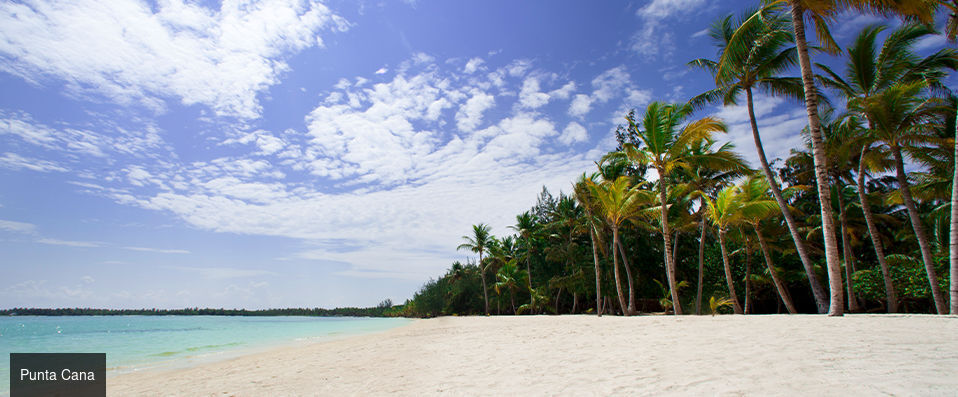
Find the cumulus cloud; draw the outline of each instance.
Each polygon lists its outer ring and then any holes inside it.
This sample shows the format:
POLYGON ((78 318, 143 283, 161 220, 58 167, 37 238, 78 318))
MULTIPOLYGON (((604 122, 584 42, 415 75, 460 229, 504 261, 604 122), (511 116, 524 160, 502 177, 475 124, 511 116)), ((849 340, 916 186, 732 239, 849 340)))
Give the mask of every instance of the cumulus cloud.
POLYGON ((162 1, 154 7, 144 2, 118 1, 105 5, 96 0, 59 2, 3 3, 0 9, 0 69, 36 84, 43 84, 49 77, 63 82, 76 95, 97 94, 120 103, 140 103, 159 110, 167 98, 174 98, 187 105, 202 104, 211 107, 217 114, 249 118, 257 117, 261 109, 256 95, 278 82, 280 75, 289 68, 284 60, 288 55, 312 47, 323 47, 321 31, 341 31, 348 28, 348 23, 321 3, 302 0, 270 0, 256 3, 226 2, 217 10, 176 0, 162 1))
POLYGON ((588 132, 582 125, 574 121, 571 122, 564 128, 559 140, 563 144, 569 145, 580 142, 585 142, 588 138, 588 132))
POLYGON ((578 117, 580 118, 586 115, 591 109, 592 99, 589 95, 577 94, 571 103, 568 112, 572 116, 578 117))
POLYGON ((483 113, 495 105, 495 100, 493 96, 482 91, 476 90, 468 100, 459 109, 455 117, 459 130, 469 132, 475 130, 481 123, 483 113))
POLYGON ((470 74, 476 72, 483 65, 484 61, 483 59, 476 57, 478 58, 473 58, 468 61, 463 69, 463 73, 470 74))
POLYGON ((636 14, 641 21, 639 30, 631 37, 631 49, 643 57, 671 57, 671 49, 674 45, 674 34, 664 22, 684 13, 695 12, 702 9, 706 4, 706 0, 654 0, 637 10, 636 14))

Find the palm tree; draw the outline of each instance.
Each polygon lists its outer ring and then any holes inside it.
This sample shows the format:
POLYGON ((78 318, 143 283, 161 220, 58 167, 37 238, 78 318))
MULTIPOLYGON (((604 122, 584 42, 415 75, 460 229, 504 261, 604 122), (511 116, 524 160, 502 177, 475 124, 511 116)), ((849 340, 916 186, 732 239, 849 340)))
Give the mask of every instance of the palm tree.
MULTIPOLYGON (((837 90, 845 96, 850 103, 861 103, 895 85, 923 81, 935 84, 942 78, 944 69, 950 68, 954 69, 958 62, 953 50, 942 50, 925 57, 920 57, 915 54, 913 49, 917 42, 927 36, 936 33, 930 27, 919 24, 905 24, 891 32, 878 50, 876 43, 877 35, 886 29, 882 26, 870 26, 863 29, 847 52, 847 65, 844 77, 840 76, 825 65, 817 65, 827 75, 821 79, 825 86, 837 90)), ((886 288, 886 298, 889 311, 894 313, 897 309, 897 299, 874 221, 866 197, 867 193, 864 182, 866 161, 870 158, 871 140, 865 139, 860 150, 857 182, 859 198, 882 271, 886 288)), ((874 129, 874 122, 864 113, 869 129, 874 129)))
MULTIPOLYGON (((613 247, 619 243, 619 227, 629 218, 643 214, 648 215, 652 209, 646 208, 653 200, 649 191, 637 189, 631 185, 630 177, 622 176, 615 180, 598 183, 587 181, 591 197, 597 202, 596 208, 613 232, 613 247)), ((618 258, 614 248, 612 252, 613 262, 613 271, 620 307, 625 315, 632 315, 632 309, 626 302, 622 291, 618 267, 618 258)))
POLYGON ((709 31, 719 50, 719 62, 703 58, 691 61, 690 65, 706 69, 714 75, 717 87, 693 98, 690 102, 695 106, 721 101, 725 106, 736 104, 740 96, 744 93, 754 143, 762 170, 771 187, 772 194, 784 217, 798 254, 806 273, 812 292, 820 313, 826 312, 827 304, 826 294, 816 274, 798 225, 790 211, 765 154, 755 115, 753 103, 753 90, 757 89, 769 94, 778 95, 800 100, 804 96, 801 79, 778 76, 796 64, 796 54, 792 32, 787 31, 787 19, 778 14, 773 14, 746 25, 742 24, 764 11, 748 13, 736 22, 730 15, 715 22, 709 31))
POLYGON ((640 140, 643 146, 641 149, 630 143, 623 144, 623 151, 612 155, 626 157, 634 164, 641 166, 650 166, 656 170, 659 178, 657 183, 660 202, 660 224, 664 242, 665 267, 676 315, 682 315, 682 309, 678 295, 676 267, 672 257, 671 232, 668 220, 668 182, 672 171, 681 168, 691 168, 695 166, 708 166, 720 171, 733 169, 740 163, 740 159, 729 152, 721 152, 705 154, 692 154, 689 149, 703 140, 711 139, 713 133, 726 131, 726 125, 718 119, 707 117, 690 122, 683 127, 679 127, 694 110, 690 104, 666 104, 659 102, 652 102, 648 107, 640 125, 631 117, 627 117, 630 131, 640 140))
POLYGON ((516 225, 509 227, 519 234, 521 244, 525 249, 525 257, 528 288, 531 290, 532 288, 531 260, 533 244, 533 236, 536 226, 536 220, 534 215, 529 210, 516 216, 516 225))
MULTIPOLYGON (((690 200, 697 200, 699 208, 695 216, 698 221, 700 234, 698 256, 698 278, 695 309, 696 316, 701 314, 704 271, 704 253, 707 228, 706 224, 707 220, 705 197, 714 197, 718 190, 732 179, 745 174, 748 170, 744 160, 740 160, 740 164, 734 169, 727 171, 718 171, 705 167, 697 167, 683 171, 681 179, 685 180, 686 189, 690 200)), ((691 152, 695 155, 702 155, 715 152, 726 152, 734 157, 733 147, 729 142, 714 149, 715 142, 711 140, 704 140, 692 147, 691 152)))
MULTIPOLYGON (((805 102, 811 141, 820 208, 831 299, 828 314, 832 316, 841 316, 843 312, 839 259, 831 208, 826 201, 829 196, 825 169, 826 163, 818 111, 819 97, 815 84, 806 33, 805 19, 807 15, 814 23, 820 47, 828 52, 835 53, 838 49, 828 30, 827 22, 847 7, 882 13, 895 13, 912 17, 926 23, 932 22, 933 6, 927 0, 900 0, 893 2, 882 0, 765 0, 766 7, 742 25, 763 20, 769 12, 774 12, 784 5, 790 13, 805 96, 805 102)), ((740 45, 749 46, 747 42, 740 45)))
POLYGON ((479 255, 479 268, 482 281, 485 310, 486 315, 490 315, 487 288, 484 275, 485 271, 482 257, 492 243, 492 237, 490 233, 490 226, 481 223, 473 226, 473 236, 461 236, 465 242, 457 247, 457 250, 469 250, 479 255))
POLYGON ((904 167, 903 151, 911 151, 935 139, 928 134, 930 128, 929 124, 936 122, 941 110, 936 104, 934 98, 923 97, 919 93, 928 86, 922 81, 908 84, 900 84, 889 88, 880 93, 869 98, 850 102, 849 106, 861 110, 873 125, 872 136, 881 147, 877 148, 886 150, 893 156, 899 189, 917 240, 937 311, 940 315, 948 312, 934 266, 930 244, 915 203, 904 167))
MULTIPOLYGON (((574 195, 584 210, 586 215, 586 223, 589 227, 591 247, 592 248, 594 264, 596 285, 596 310, 597 316, 602 317, 601 290, 601 274, 596 241, 600 238, 598 232, 601 221, 595 214, 601 212, 597 207, 597 203, 590 191, 590 184, 594 184, 598 175, 594 174, 588 178, 584 172, 579 180, 573 187, 574 195)), ((600 240, 599 247, 606 246, 600 240)))
POLYGON ((729 299, 732 303, 734 314, 743 314, 744 312, 735 290, 734 283, 729 260, 729 255, 726 246, 726 237, 729 226, 736 222, 736 218, 740 215, 740 207, 742 206, 734 186, 728 186, 720 191, 715 200, 708 199, 706 201, 709 217, 715 227, 718 229, 719 241, 725 272, 726 280, 730 295, 729 299))
POLYGON ((519 270, 515 258, 510 259, 502 265, 496 274, 497 281, 494 285, 494 288, 497 294, 501 294, 502 289, 507 289, 510 293, 510 297, 513 314, 516 314, 515 297, 515 292, 520 289, 519 285, 521 284, 522 278, 526 277, 525 272, 521 270, 519 270))
MULTIPOLYGON (((955 157, 954 171, 952 179, 951 209, 950 220, 949 245, 950 265, 950 314, 954 315, 958 315, 958 111, 956 111, 956 124, 954 153, 955 157)), ((944 9, 950 13, 946 21, 945 35, 949 42, 954 43, 958 40, 958 0, 939 0, 944 9)))
POLYGON ((789 312, 793 314, 797 312, 784 283, 779 276, 771 257, 768 243, 762 231, 761 222, 773 215, 778 204, 768 198, 769 182, 761 177, 751 176, 737 186, 737 195, 736 200, 740 201, 737 217, 743 222, 751 226, 755 233, 766 263, 767 269, 778 294, 789 312))

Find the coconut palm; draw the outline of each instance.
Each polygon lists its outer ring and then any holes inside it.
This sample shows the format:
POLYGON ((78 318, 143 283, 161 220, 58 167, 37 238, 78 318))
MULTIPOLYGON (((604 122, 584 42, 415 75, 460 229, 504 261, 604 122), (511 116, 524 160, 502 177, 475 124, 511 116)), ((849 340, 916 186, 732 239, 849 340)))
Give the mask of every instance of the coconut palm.
POLYGON ((524 271, 519 269, 514 257, 503 264, 496 273, 496 283, 494 284, 494 288, 497 294, 501 294, 501 290, 508 290, 510 293, 510 298, 512 309, 514 314, 516 313, 515 298, 516 291, 520 289, 519 285, 523 284, 522 282, 526 275, 524 271))
POLYGON ((765 154, 755 115, 753 101, 753 91, 758 90, 765 93, 800 100, 805 96, 800 78, 779 76, 795 65, 796 57, 793 35, 788 28, 787 18, 780 14, 772 13, 747 25, 742 24, 763 11, 747 13, 737 21, 730 15, 715 22, 709 31, 718 49, 719 62, 703 58, 694 60, 689 64, 709 71, 715 76, 716 88, 693 98, 690 102, 697 106, 721 101, 725 105, 735 105, 744 93, 754 143, 762 170, 771 187, 772 194, 784 217, 804 269, 819 311, 824 312, 827 307, 827 296, 815 272, 799 227, 790 211, 765 154))
POLYGON ((714 200, 708 199, 706 202, 709 217, 714 226, 718 229, 719 242, 722 256, 726 280, 729 291, 729 299, 732 303, 734 314, 744 314, 743 309, 736 293, 729 259, 729 255, 726 245, 726 236, 730 226, 736 222, 741 212, 742 203, 739 199, 735 186, 728 186, 720 191, 714 200))
MULTIPOLYGON (((925 57, 918 56, 914 51, 915 45, 922 39, 935 33, 930 27, 920 24, 905 24, 891 32, 879 49, 876 43, 878 34, 886 29, 882 26, 870 26, 863 29, 847 52, 847 65, 845 75, 840 76, 825 65, 817 65, 827 74, 822 80, 826 87, 836 89, 846 97, 850 103, 861 103, 893 86, 920 81, 924 81, 932 85, 939 85, 946 69, 954 69, 958 64, 958 58, 952 49, 942 50, 925 57)), ((867 193, 864 182, 866 161, 875 156, 870 156, 871 141, 866 139, 860 150, 857 182, 860 201, 885 280, 889 312, 897 311, 897 299, 887 268, 880 241, 877 241, 875 222, 865 197, 867 193)), ((869 129, 874 129, 874 123, 865 115, 869 129)))
POLYGON ((524 250, 528 289, 533 289, 532 284, 531 261, 533 242, 533 236, 536 226, 536 219, 530 210, 516 216, 516 224, 509 227, 519 234, 519 241, 524 250))
POLYGON ((900 193, 917 240, 937 311, 940 315, 948 312, 934 266, 930 243, 912 194, 904 166, 904 153, 919 150, 923 144, 935 143, 935 138, 929 133, 932 128, 929 124, 940 122, 941 102, 920 94, 927 86, 923 81, 907 84, 900 84, 889 88, 880 93, 866 99, 856 100, 849 103, 850 107, 862 111, 873 125, 872 136, 877 145, 875 150, 889 151, 893 158, 900 193))
MULTIPOLYGON (((838 48, 829 32, 827 22, 849 7, 861 10, 887 14, 894 13, 915 18, 925 23, 931 22, 934 6, 926 0, 900 0, 892 2, 884 0, 765 0, 766 7, 743 24, 743 27, 764 20, 767 16, 779 11, 784 7, 790 13, 805 97, 805 104, 809 127, 821 215, 825 249, 826 265, 828 270, 830 294, 829 315, 838 316, 843 315, 842 284, 835 228, 832 220, 831 207, 827 202, 829 195, 825 168, 826 162, 818 110, 820 98, 814 82, 814 74, 809 54, 809 47, 806 37, 806 17, 813 21, 820 48, 828 52, 836 53, 838 48)), ((748 47, 750 43, 742 41, 741 46, 748 47)), ((748 50, 741 47, 736 53, 748 50)))
MULTIPOLYGON (((654 208, 649 208, 650 203, 654 202, 650 191, 640 190, 631 184, 630 177, 622 176, 613 181, 605 181, 601 183, 587 182, 590 194, 597 204, 596 208, 612 230, 613 236, 613 247, 619 243, 619 229, 623 222, 634 216, 649 216, 654 208)), ((612 252, 613 262, 613 271, 618 298, 621 309, 625 315, 632 315, 632 309, 626 302, 621 286, 618 264, 618 258, 613 248, 612 252)))
POLYGON ((751 176, 736 186, 737 195, 736 200, 740 201, 738 213, 735 217, 739 218, 742 222, 751 226, 755 233, 766 263, 767 269, 778 294, 789 312, 793 314, 797 312, 785 285, 773 264, 768 242, 763 233, 761 223, 777 213, 777 204, 768 196, 769 184, 764 177, 751 176))
MULTIPOLYGON (((700 234, 698 253, 698 278, 695 302, 695 311, 696 315, 701 315, 704 271, 704 253, 707 228, 707 219, 705 197, 714 197, 718 190, 732 179, 745 174, 748 170, 743 159, 738 166, 728 171, 718 171, 705 167, 699 167, 683 170, 681 179, 686 181, 685 183, 689 199, 697 202, 699 207, 695 215, 697 220, 700 234)), ((702 155, 714 152, 726 152, 734 156, 733 146, 728 142, 715 149, 715 142, 711 140, 703 140, 691 148, 691 152, 696 155, 702 155)))
MULTIPOLYGON (((584 172, 579 180, 573 187, 576 200, 579 202, 585 213, 585 220, 590 232, 590 239, 593 255, 596 285, 596 310, 597 316, 602 317, 601 290, 601 275, 597 245, 597 240, 600 240, 599 230, 602 223, 600 218, 594 214, 601 212, 599 211, 595 198, 591 195, 590 184, 594 184, 598 176, 597 174, 593 174, 588 178, 584 172)), ((604 250, 605 245, 601 240, 598 245, 604 250)))
POLYGON ((486 315, 490 314, 489 309, 488 294, 485 277, 485 269, 483 261, 483 257, 492 243, 492 237, 489 225, 481 224, 473 225, 473 236, 462 236, 462 239, 466 242, 457 246, 457 250, 469 250, 479 255, 479 267, 483 288, 483 295, 486 315))
POLYGON ((648 166, 655 169, 659 177, 657 183, 660 202, 660 226, 664 241, 665 267, 676 315, 682 314, 677 285, 677 270, 672 258, 671 233, 668 217, 668 201, 669 179, 672 172, 677 169, 698 166, 707 166, 720 171, 730 170, 738 166, 740 159, 729 152, 720 152, 705 154, 694 154, 689 149, 701 141, 711 139, 714 133, 727 131, 725 124, 716 118, 708 117, 693 121, 681 126, 694 110, 690 104, 666 104, 659 102, 652 102, 648 107, 640 125, 631 117, 627 117, 630 131, 642 144, 641 148, 629 143, 623 144, 623 150, 612 155, 628 158, 632 163, 642 167, 648 166))

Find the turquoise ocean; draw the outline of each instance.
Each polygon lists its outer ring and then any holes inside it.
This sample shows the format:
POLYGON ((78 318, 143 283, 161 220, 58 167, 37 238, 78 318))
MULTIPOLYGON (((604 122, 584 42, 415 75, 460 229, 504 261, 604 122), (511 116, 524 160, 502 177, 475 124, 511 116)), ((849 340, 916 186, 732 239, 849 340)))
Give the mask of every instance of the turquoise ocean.
POLYGON ((9 353, 106 353, 108 375, 164 366, 188 366, 227 358, 249 352, 287 344, 326 340, 340 337, 381 331, 406 324, 411 320, 395 318, 317 317, 288 316, 274 317, 215 316, 12 316, 0 318, 0 391, 0 395, 9 394, 9 353))

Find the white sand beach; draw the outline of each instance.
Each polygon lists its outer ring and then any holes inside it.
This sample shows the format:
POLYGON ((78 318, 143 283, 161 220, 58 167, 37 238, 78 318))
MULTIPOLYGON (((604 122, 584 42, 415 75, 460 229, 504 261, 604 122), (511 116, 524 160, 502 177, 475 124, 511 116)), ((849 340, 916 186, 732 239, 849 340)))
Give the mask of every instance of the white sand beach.
POLYGON ((425 395, 434 394, 471 395, 889 395, 958 395, 958 318, 951 316, 899 315, 851 315, 840 318, 810 315, 726 316, 644 316, 628 318, 605 316, 448 317, 423 320, 390 331, 301 346, 285 347, 185 369, 144 371, 108 378, 107 391, 109 395, 183 395, 252 396, 275 395, 425 395))

